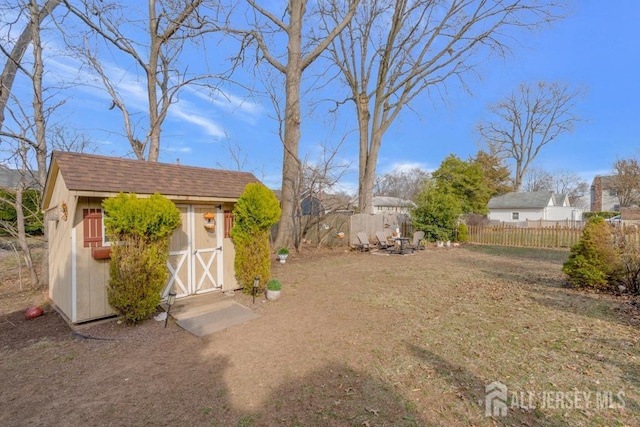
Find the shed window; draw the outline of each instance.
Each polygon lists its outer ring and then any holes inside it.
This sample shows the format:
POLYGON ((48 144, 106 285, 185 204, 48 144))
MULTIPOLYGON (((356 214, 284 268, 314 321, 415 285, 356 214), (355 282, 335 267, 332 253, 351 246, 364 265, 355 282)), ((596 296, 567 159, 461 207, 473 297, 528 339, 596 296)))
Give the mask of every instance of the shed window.
POLYGON ((519 212, 512 212, 512 220, 519 220, 519 212))
POLYGON ((234 216, 231 210, 225 210, 224 213, 224 237, 226 238, 230 238, 230 231, 234 224, 234 216))
POLYGON ((83 209, 83 225, 84 247, 101 247, 103 244, 103 234, 102 209, 83 209))

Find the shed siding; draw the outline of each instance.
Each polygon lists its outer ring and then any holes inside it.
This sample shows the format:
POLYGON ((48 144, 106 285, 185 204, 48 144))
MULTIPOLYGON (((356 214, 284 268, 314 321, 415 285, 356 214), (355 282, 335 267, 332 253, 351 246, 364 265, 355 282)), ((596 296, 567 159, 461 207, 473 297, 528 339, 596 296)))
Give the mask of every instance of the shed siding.
POLYGON ((235 258, 235 248, 232 239, 228 233, 233 225, 233 215, 231 214, 234 204, 224 204, 223 208, 225 220, 225 227, 223 243, 223 275, 224 277, 222 291, 231 291, 239 288, 235 274, 234 262, 235 258))
POLYGON ((107 288, 109 273, 109 259, 95 260, 91 254, 91 247, 85 247, 85 228, 83 222, 83 209, 101 209, 101 199, 95 198, 79 197, 74 220, 77 234, 76 245, 76 311, 77 317, 74 322, 82 322, 116 314, 108 303, 107 288))
POLYGON ((71 318, 72 302, 71 284, 72 278, 71 251, 71 236, 73 225, 73 214, 75 207, 75 199, 71 195, 66 186, 62 175, 57 175, 52 193, 51 207, 57 206, 58 212, 57 219, 48 222, 49 264, 49 297, 54 303, 67 317, 71 318), (67 205, 68 215, 66 221, 63 217, 61 207, 63 200, 67 205))

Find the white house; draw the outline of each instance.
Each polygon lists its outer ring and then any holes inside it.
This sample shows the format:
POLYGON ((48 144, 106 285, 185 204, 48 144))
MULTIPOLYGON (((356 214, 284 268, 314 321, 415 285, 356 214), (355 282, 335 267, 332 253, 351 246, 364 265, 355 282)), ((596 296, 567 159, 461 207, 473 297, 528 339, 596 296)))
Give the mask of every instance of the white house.
MULTIPOLYGON (((409 214, 411 209, 415 208, 416 204, 412 201, 396 197, 386 196, 373 196, 372 200, 373 208, 373 214, 390 213, 409 214)), ((358 197, 356 196, 350 203, 354 206, 358 206, 358 197)))
POLYGON ((567 194, 556 194, 550 191, 536 191, 538 192, 516 193, 510 193, 500 196, 493 197, 488 204, 489 211, 488 219, 492 221, 507 222, 518 222, 538 220, 551 221, 582 221, 582 210, 578 208, 570 206, 569 200, 567 194))

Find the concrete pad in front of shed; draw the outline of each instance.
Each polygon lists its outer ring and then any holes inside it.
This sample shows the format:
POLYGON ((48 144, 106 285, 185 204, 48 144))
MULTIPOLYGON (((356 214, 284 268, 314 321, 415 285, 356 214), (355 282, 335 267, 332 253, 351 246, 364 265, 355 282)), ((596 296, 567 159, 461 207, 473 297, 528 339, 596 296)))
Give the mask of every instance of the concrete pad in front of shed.
POLYGON ((180 310, 174 314, 172 309, 171 315, 178 321, 176 323, 181 327, 194 335, 201 337, 223 330, 227 328, 260 317, 255 313, 246 307, 231 299, 223 299, 209 304, 201 305, 192 309, 180 310))

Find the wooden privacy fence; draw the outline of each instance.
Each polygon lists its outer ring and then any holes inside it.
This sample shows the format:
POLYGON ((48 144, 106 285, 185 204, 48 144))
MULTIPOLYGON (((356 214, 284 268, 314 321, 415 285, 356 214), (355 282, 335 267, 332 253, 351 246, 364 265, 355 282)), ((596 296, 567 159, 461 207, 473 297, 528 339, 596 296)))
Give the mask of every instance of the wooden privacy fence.
POLYGON ((350 232, 349 241, 352 246, 358 244, 357 233, 364 232, 368 237, 370 243, 375 243, 375 232, 383 232, 388 236, 398 228, 403 236, 411 236, 413 232, 412 226, 408 215, 396 213, 380 213, 376 214, 355 214, 350 217, 350 232))
MULTIPOLYGON (((398 227, 403 236, 412 236, 413 230, 409 217, 404 214, 394 213, 374 214, 354 214, 350 212, 336 212, 320 216, 304 216, 300 218, 300 225, 302 229, 302 237, 309 244, 316 246, 338 247, 343 246, 353 246, 358 244, 357 232, 365 232, 371 243, 375 243, 375 232, 382 231, 388 236, 398 227)), ((276 235, 275 227, 272 231, 272 237, 276 235)))
POLYGON ((558 226, 554 227, 540 227, 534 228, 520 227, 504 224, 492 226, 468 226, 469 243, 497 245, 551 248, 564 248, 568 249, 580 240, 582 233, 581 228, 562 227, 558 226))
POLYGON ((329 213, 322 217, 310 216, 305 216, 301 218, 301 223, 304 228, 303 238, 311 244, 315 246, 323 246, 332 247, 347 246, 349 242, 350 223, 351 213, 329 213))

